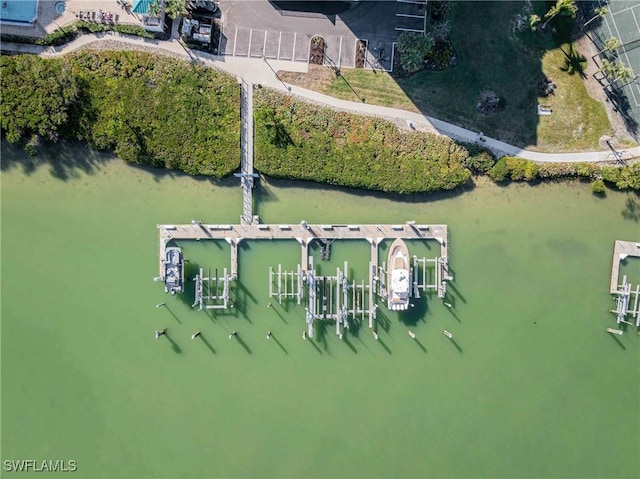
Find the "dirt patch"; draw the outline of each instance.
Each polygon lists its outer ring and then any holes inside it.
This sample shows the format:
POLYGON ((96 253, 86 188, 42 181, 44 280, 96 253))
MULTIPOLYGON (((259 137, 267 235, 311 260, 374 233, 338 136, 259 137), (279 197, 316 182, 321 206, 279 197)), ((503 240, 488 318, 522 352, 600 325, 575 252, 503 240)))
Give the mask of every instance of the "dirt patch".
POLYGON ((608 99, 601 84, 593 76, 599 71, 592 57, 598 54, 597 49, 587 37, 584 36, 579 38, 575 42, 576 48, 586 56, 587 60, 586 67, 583 72, 585 76, 583 81, 589 96, 601 102, 605 107, 609 121, 612 127, 614 134, 614 138, 606 137, 601 138, 601 146, 608 146, 606 143, 607 139, 614 147, 626 146, 621 143, 621 141, 626 143, 630 142, 634 144, 636 143, 633 137, 627 130, 624 121, 616 110, 614 106, 608 99))
POLYGON ((290 72, 279 71, 278 76, 285 82, 308 89, 319 91, 324 91, 332 82, 335 77, 335 74, 333 70, 327 67, 318 65, 309 65, 308 73, 290 72))

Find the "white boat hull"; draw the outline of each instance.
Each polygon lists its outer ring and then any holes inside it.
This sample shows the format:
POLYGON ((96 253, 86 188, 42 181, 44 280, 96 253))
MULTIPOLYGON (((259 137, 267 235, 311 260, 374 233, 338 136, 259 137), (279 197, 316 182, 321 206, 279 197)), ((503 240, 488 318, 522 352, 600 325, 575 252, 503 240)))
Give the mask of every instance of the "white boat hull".
POLYGON ((389 309, 395 311, 403 311, 408 309, 411 287, 408 248, 403 240, 397 238, 392 244, 389 251, 387 267, 388 268, 387 283, 387 290, 388 294, 387 303, 389 309))

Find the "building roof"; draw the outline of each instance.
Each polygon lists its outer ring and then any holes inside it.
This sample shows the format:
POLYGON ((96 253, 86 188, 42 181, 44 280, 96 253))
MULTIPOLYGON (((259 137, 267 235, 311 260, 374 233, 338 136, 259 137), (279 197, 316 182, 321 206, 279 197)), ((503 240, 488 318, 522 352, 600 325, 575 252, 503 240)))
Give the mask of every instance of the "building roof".
POLYGON ((133 3, 132 11, 135 13, 144 14, 148 13, 149 8, 150 6, 153 2, 153 0, 134 0, 133 3))

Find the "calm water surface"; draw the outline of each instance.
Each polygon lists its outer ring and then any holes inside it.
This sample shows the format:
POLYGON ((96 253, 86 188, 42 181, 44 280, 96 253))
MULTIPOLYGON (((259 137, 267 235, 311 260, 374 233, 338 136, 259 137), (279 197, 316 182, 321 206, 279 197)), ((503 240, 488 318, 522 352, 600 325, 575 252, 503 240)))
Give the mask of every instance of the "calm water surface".
MULTIPOLYGON (((46 162, 26 169, 11 162, 21 154, 3 144, 2 207, 2 459, 75 459, 82 478, 211 477, 608 477, 640 477, 640 339, 634 327, 618 338, 603 332, 615 324, 608 287, 614 239, 640 241, 639 197, 610 191, 604 199, 594 197, 585 184, 498 187, 484 183, 459 196, 405 200, 296 183, 262 182, 257 209, 263 221, 274 223, 396 223, 408 221, 449 224, 453 309, 446 308, 432 295, 420 301, 407 318, 380 308, 380 341, 374 340, 365 324, 342 342, 336 338, 332 324, 319 328, 317 342, 301 340, 304 310, 294 304, 268 307, 268 267, 281 263, 292 270, 300 260, 299 246, 292 242, 244 242, 240 252, 240 283, 234 286, 235 309, 213 314, 191 310, 191 295, 168 298, 153 277, 157 275, 157 224, 186 222, 237 223, 241 210, 241 190, 234 180, 221 183, 135 168, 77 147, 65 146, 55 153, 64 161, 81 161, 81 167, 52 167, 46 162), (169 335, 154 341, 154 330, 167 326, 169 335), (441 334, 445 328, 454 334, 455 344, 441 334), (226 339, 231 330, 238 330, 239 340, 226 339), (408 326, 418 334, 415 342, 406 333, 408 326), (198 329, 203 339, 189 338, 198 329)), ((228 245, 211 242, 183 242, 191 276, 197 267, 229 268, 228 245)), ((323 271, 333 271, 346 259, 357 278, 367 270, 368 243, 355 241, 334 244, 330 265, 317 260, 323 271)), ((622 268, 631 281, 640 282, 640 261, 630 261, 622 268)), ((412 254, 435 256, 435 245, 410 243, 412 254)))

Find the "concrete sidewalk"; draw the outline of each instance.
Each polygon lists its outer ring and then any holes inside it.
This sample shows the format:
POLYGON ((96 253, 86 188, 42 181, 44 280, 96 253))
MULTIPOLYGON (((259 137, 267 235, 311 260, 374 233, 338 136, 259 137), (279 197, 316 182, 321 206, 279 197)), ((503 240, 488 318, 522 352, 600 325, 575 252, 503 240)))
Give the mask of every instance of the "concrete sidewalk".
POLYGON ((54 57, 78 50, 92 43, 108 40, 114 40, 140 48, 156 49, 219 69, 249 82, 266 86, 294 95, 302 99, 348 112, 382 117, 397 122, 405 123, 418 130, 434 132, 463 142, 478 143, 498 155, 511 155, 538 162, 601 162, 619 159, 627 160, 640 157, 640 146, 615 152, 611 150, 570 153, 543 153, 526 150, 480 134, 438 119, 403 110, 337 99, 320 93, 284 83, 277 75, 276 71, 290 71, 307 72, 307 64, 296 62, 225 56, 218 56, 186 48, 179 40, 174 39, 166 41, 150 40, 121 34, 114 32, 104 33, 83 35, 71 42, 59 47, 49 47, 27 44, 4 42, 0 45, 1 50, 13 52, 35 54, 45 57, 54 57))

